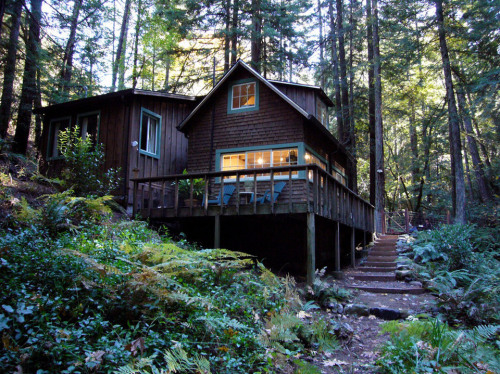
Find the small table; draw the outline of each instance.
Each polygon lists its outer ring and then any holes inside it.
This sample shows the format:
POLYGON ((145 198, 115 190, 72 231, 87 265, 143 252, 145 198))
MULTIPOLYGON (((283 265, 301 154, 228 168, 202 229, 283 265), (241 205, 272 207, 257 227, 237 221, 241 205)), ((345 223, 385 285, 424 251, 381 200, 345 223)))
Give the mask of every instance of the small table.
POLYGON ((252 199, 252 198, 254 195, 254 193, 252 192, 244 191, 240 191, 239 194, 240 203, 247 204, 249 204, 252 199))

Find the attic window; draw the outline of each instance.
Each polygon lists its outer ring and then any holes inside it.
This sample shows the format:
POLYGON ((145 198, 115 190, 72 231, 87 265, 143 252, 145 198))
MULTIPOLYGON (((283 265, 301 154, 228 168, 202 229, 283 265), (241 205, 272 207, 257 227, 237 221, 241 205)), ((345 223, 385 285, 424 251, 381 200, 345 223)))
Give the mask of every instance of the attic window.
POLYGON ((324 125, 327 129, 328 127, 328 114, 327 107, 318 97, 316 100, 316 117, 320 123, 324 125))
POLYGON ((248 80, 239 81, 234 84, 230 86, 228 97, 229 100, 228 105, 228 113, 233 113, 249 111, 254 110, 258 110, 258 104, 259 100, 258 95, 258 84, 256 81, 248 80))
POLYGON ((140 153, 157 158, 161 157, 160 156, 160 145, 161 123, 161 117, 157 114, 146 109, 142 108, 141 111, 140 138, 140 153))

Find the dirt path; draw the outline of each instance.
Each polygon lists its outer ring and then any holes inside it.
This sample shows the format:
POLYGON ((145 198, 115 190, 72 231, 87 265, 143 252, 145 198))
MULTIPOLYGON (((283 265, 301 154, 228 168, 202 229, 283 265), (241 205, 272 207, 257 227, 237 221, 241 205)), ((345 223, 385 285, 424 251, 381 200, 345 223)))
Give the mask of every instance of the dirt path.
MULTIPOLYGON (((382 324, 388 320, 403 320, 410 315, 425 314, 432 315, 436 314, 436 298, 429 293, 424 293, 419 295, 405 294, 372 293, 359 290, 352 290, 354 296, 347 305, 343 305, 342 313, 338 313, 331 310, 322 311, 324 317, 335 321, 341 326, 339 336, 340 348, 332 353, 321 353, 309 360, 315 366, 324 374, 337 373, 376 373, 375 364, 380 348, 388 339, 388 334, 380 334, 382 324)), ((358 269, 349 269, 344 273, 345 277, 342 281, 331 281, 337 286, 347 288, 351 286, 363 286, 367 283, 354 278, 358 273, 358 269)), ((370 284, 388 288, 410 288, 414 286, 401 281, 394 280, 385 282, 372 282, 370 284)))

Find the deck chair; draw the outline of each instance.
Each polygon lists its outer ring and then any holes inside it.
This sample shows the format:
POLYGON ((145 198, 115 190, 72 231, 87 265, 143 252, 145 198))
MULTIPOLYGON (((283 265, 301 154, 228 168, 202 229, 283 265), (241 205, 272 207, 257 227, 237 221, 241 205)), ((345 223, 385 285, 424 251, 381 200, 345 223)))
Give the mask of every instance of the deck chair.
POLYGON ((208 204, 215 204, 220 205, 221 203, 221 195, 223 195, 223 199, 222 200, 224 205, 227 205, 231 197, 234 192, 236 187, 233 185, 224 185, 223 191, 218 195, 216 199, 210 199, 208 200, 208 204))
MULTIPOLYGON (((273 202, 276 202, 280 194, 286 185, 286 182, 279 182, 274 185, 274 191, 273 202)), ((263 196, 257 199, 256 198, 257 203, 262 204, 266 202, 271 202, 271 190, 269 189, 264 192, 263 196)), ((250 200, 250 203, 253 203, 253 194, 250 200)))

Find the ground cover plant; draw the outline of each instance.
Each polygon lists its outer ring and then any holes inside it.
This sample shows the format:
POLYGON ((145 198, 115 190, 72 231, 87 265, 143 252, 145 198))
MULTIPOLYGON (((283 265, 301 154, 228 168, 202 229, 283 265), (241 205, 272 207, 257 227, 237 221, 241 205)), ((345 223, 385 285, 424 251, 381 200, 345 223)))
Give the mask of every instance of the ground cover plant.
POLYGON ((0 234, 0 333, 2 337, 0 348, 0 372, 75 373, 119 372, 240 373, 277 372, 299 366, 294 357, 309 351, 335 350, 334 334, 330 321, 322 320, 311 323, 304 315, 311 304, 303 304, 296 290, 293 279, 277 277, 261 265, 256 268, 243 254, 220 249, 201 249, 184 241, 175 241, 148 228, 145 222, 121 220, 112 223, 105 198, 76 198, 64 193, 44 198, 44 205, 36 210, 23 201, 14 215, 17 224, 8 226, 0 234), (49 215, 60 217, 47 226, 49 215))

